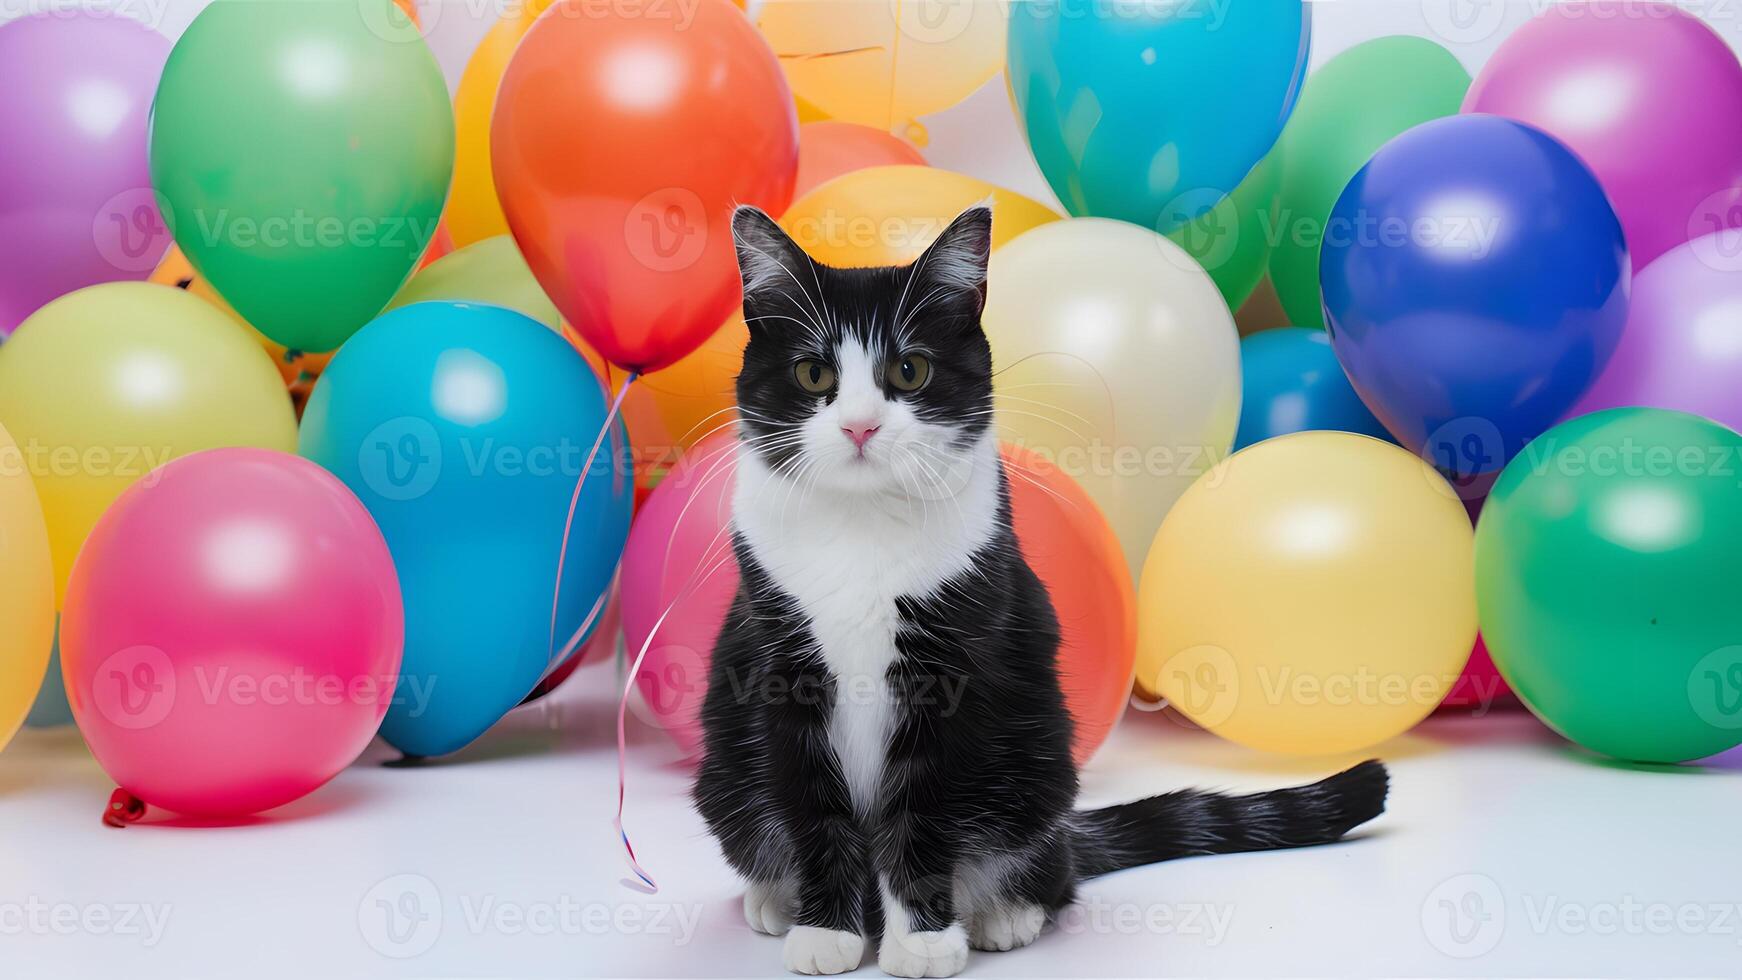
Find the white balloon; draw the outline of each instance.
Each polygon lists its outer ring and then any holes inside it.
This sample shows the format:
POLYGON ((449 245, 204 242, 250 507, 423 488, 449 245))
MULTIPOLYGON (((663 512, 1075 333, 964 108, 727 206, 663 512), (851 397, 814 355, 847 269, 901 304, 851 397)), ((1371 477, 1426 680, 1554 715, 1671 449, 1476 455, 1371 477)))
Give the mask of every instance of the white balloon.
POLYGON ((1135 579, 1165 513, 1193 481, 1230 453, 1241 406, 1239 339, 1231 314, 1210 276, 1179 246, 1147 228, 1108 219, 1078 218, 1038 226, 997 250, 991 260, 984 324, 993 349, 997 418, 1002 438, 1034 451, 1078 481, 1114 526, 1135 579))

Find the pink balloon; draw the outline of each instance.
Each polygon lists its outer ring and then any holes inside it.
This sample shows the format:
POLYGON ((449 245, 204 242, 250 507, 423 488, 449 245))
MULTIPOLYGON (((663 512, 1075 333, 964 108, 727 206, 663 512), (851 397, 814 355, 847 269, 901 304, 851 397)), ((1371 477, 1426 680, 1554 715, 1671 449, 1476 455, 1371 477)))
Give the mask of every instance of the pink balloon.
POLYGON ((1606 189, 1623 223, 1635 270, 1688 239, 1742 222, 1742 66, 1728 44, 1702 21, 1669 5, 1635 0, 1596 0, 1552 5, 1509 37, 1474 79, 1462 110, 1497 114, 1529 123, 1557 137, 1584 159, 1606 189))
POLYGON ((172 241, 151 185, 147 156, 150 107, 172 42, 140 22, 110 10, 69 9, 31 15, 0 25, 0 130, 7 148, 0 155, 0 340, 40 306, 65 293, 104 281, 146 280, 172 241))
POLYGON ((653 640, 637 680, 645 708, 689 756, 701 748, 700 712, 712 650, 740 580, 728 530, 733 489, 733 461, 737 448, 735 433, 722 431, 696 445, 658 486, 635 515, 621 566, 622 615, 628 655, 632 661, 652 635, 653 640))
POLYGON ((1482 638, 1479 634, 1470 658, 1463 671, 1441 703, 1440 708, 1489 708, 1497 703, 1511 701, 1515 696, 1496 668, 1482 638))
POLYGON ((1726 230, 1675 247, 1635 276, 1629 318, 1614 356, 1587 395, 1570 411, 1569 418, 1612 407, 1639 406, 1677 410, 1705 416, 1732 428, 1742 429, 1742 231, 1726 230))
POLYGON ((295 800, 330 780, 368 745, 390 704, 401 662, 404 628, 400 586, 386 543, 367 511, 341 482, 311 461, 270 450, 234 448, 201 452, 170 462, 131 486, 101 517, 74 565, 61 625, 62 668, 75 720, 99 763, 120 786, 145 802, 184 814, 227 817, 255 813, 295 800))

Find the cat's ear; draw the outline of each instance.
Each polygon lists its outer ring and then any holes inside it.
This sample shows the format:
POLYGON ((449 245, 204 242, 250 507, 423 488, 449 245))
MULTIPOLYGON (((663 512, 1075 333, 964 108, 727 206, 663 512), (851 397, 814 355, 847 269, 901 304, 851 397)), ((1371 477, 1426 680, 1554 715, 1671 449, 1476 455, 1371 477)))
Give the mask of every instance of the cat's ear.
POLYGON ((959 293, 963 301, 970 303, 976 318, 984 306, 991 244, 992 213, 990 203, 982 203, 969 208, 956 217, 914 265, 914 273, 930 286, 959 293))
POLYGON ((745 303, 750 306, 772 294, 787 294, 809 280, 809 267, 810 259, 776 222, 760 209, 745 205, 735 209, 732 220, 733 235, 740 269, 745 303))

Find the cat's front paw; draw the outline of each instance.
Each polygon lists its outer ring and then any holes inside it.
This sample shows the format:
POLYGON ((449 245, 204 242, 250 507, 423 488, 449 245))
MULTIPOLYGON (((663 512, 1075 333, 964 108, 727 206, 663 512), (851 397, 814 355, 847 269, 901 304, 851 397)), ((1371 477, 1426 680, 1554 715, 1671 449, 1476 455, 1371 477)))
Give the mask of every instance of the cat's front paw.
POLYGON ((795 926, 787 933, 784 948, 784 966, 791 972, 809 975, 833 975, 856 970, 863 958, 864 938, 855 933, 809 926, 795 926))
POLYGON ((748 886, 744 899, 744 912, 747 923, 755 931, 772 936, 786 935, 792 926, 791 903, 792 897, 788 889, 781 883, 765 883, 752 881, 748 886))
POLYGON ((1039 936, 1046 919, 1046 910, 1037 904, 1020 904, 1007 906, 995 906, 971 917, 969 933, 972 947, 984 951, 1006 951, 1029 945, 1039 936))
POLYGON ((908 978, 941 978, 954 976, 964 969, 968 955, 967 933, 959 923, 940 931, 913 932, 897 935, 887 930, 879 946, 879 966, 886 974, 908 978))

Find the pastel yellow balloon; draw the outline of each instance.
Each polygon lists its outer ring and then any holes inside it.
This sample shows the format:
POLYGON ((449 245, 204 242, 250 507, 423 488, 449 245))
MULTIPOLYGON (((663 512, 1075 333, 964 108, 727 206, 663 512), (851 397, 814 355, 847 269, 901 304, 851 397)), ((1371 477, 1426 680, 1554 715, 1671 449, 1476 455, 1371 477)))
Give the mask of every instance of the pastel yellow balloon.
POLYGON ((469 245, 439 259, 414 275, 386 308, 392 310, 414 303, 429 301, 474 302, 498 306, 522 313, 558 333, 563 332, 560 313, 538 283, 524 257, 510 236, 502 235, 469 245))
POLYGON ((779 58, 794 94, 812 103, 830 118, 893 130, 903 128, 922 115, 951 107, 996 76, 1005 65, 1006 5, 1002 0, 954 0, 940 5, 933 0, 879 0, 875 2, 842 2, 838 0, 769 0, 761 8, 756 23, 779 58))
POLYGON ((132 483, 173 458, 209 448, 244 446, 296 451, 296 421, 277 368, 246 327, 211 304, 172 286, 124 281, 98 285, 63 296, 32 314, 0 349, 0 419, 17 441, 40 498, 53 556, 58 608, 76 555, 92 527, 111 502, 132 483))
POLYGON ((0 749, 8 743, 27 714, 41 684, 50 656, 54 626, 54 576, 47 532, 38 498, 22 452, 6 429, 0 425, 0 749))
POLYGON ((1139 587, 1139 688, 1162 696, 1198 724, 1237 743, 1266 751, 1299 754, 1336 754, 1368 748, 1411 728, 1439 704, 1464 667, 1477 632, 1471 523, 1457 495, 1429 465, 1393 444, 1348 432, 1310 431, 1274 438, 1243 450, 1205 475, 1175 504, 1154 540, 1139 587))
POLYGON ((469 59, 454 96, 456 150, 452 183, 444 218, 456 249, 490 237, 509 234, 506 219, 495 191, 490 154, 490 124, 497 92, 509 61, 522 38, 553 0, 529 0, 513 6, 486 34, 469 59))
POLYGON ((1062 220, 1062 216, 1042 203, 965 175, 928 166, 879 166, 850 172, 820 185, 791 205, 779 223, 815 260, 837 267, 900 265, 913 262, 962 211, 989 198, 994 202, 993 245, 994 250, 1034 227, 1062 220))
POLYGON ((1238 337, 1228 308, 1212 278, 1178 245, 1151 230, 1111 219, 1076 218, 1041 225, 992 254, 984 325, 993 350, 996 418, 1003 438, 1037 453, 1072 476, 1099 506, 1118 536, 1134 579, 1169 506, 1200 475, 1229 454, 1242 402, 1238 337))

